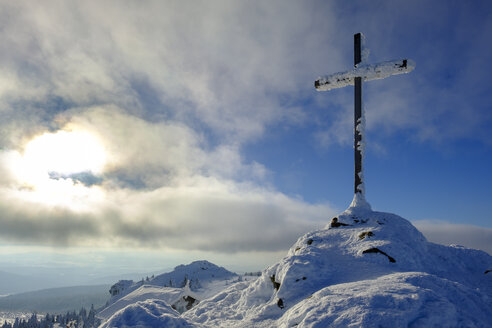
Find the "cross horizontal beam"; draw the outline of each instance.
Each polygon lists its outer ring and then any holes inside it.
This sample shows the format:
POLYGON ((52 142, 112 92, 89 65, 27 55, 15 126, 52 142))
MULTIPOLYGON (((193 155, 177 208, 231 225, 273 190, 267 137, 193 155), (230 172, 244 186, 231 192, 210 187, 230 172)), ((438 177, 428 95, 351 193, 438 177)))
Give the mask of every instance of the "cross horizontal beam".
POLYGON ((411 72, 415 67, 415 62, 409 59, 403 59, 399 60, 395 60, 371 65, 365 65, 359 66, 349 71, 337 73, 318 78, 315 82, 315 88, 319 91, 326 91, 355 84, 355 78, 360 77, 364 81, 368 81, 382 79, 394 75, 402 74, 411 72))

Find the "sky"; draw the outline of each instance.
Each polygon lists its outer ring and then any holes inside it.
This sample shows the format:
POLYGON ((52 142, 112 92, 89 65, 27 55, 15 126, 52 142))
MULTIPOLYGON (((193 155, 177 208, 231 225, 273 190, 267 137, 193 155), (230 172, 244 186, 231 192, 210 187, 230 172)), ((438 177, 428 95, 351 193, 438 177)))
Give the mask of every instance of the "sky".
POLYGON ((491 64, 492 4, 488 1, 243 1, 47 1, 40 3, 25 1, 0 2, 0 203, 0 271, 53 269, 93 276, 123 272, 150 272, 203 258, 235 270, 260 270, 280 259, 300 235, 325 226, 333 216, 347 208, 353 197, 353 87, 317 93, 313 81, 320 76, 353 68, 353 34, 365 33, 369 64, 408 57, 417 63, 412 73, 363 84, 367 142, 365 160, 366 198, 375 210, 395 213, 413 222, 431 241, 469 246, 492 253, 492 230, 489 186, 492 179, 492 142, 489 133, 492 121, 491 64))

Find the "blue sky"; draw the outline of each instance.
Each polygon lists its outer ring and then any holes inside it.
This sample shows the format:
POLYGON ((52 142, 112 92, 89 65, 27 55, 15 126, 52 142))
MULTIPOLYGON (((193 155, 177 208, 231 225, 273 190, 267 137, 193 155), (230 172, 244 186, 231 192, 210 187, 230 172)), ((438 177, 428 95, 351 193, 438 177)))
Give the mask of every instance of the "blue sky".
MULTIPOLYGON (((488 195, 489 168, 491 160, 490 141, 487 132, 491 118, 490 85, 485 76, 490 71, 485 62, 491 56, 491 47, 485 36, 491 31, 490 6, 483 2, 477 2, 472 5, 459 2, 378 2, 337 5, 336 12, 346 26, 339 26, 346 33, 342 52, 345 57, 345 65, 335 71, 347 70, 352 63, 352 32, 364 31, 370 51, 369 64, 396 58, 413 58, 417 63, 417 69, 410 74, 364 84, 364 99, 368 128, 368 150, 365 166, 368 198, 375 208, 393 211, 416 220, 433 218, 490 227, 488 195)), ((349 138, 353 101, 352 90, 334 90, 326 93, 313 93, 308 97, 299 101, 309 116, 317 117, 307 124, 284 131, 280 125, 268 131, 262 142, 247 147, 247 155, 264 163, 275 171, 275 184, 288 193, 301 195, 304 199, 313 202, 328 200, 343 209, 352 192, 352 151, 349 138), (344 136, 332 135, 327 130, 343 120, 345 127, 336 130, 344 136), (327 133, 328 141, 316 140, 316 133, 327 133)), ((319 75, 336 72, 324 69, 319 75)))
POLYGON ((110 1, 102 3, 50 1, 41 5, 19 0, 0 4, 0 40, 5 47, 0 57, 0 109, 2 113, 0 140, 0 207, 1 211, 0 262, 4 268, 35 265, 71 267, 75 262, 84 273, 94 260, 99 273, 121 270, 151 271, 203 258, 237 269, 258 270, 282 256, 299 235, 327 224, 331 218, 351 204, 353 185, 353 88, 317 92, 312 83, 319 76, 350 69, 353 64, 353 33, 365 33, 370 63, 410 57, 418 64, 412 73, 364 83, 367 142, 365 165, 367 199, 375 210, 394 212, 414 222, 432 241, 456 243, 491 251, 492 230, 488 187, 492 177, 492 143, 488 133, 492 119, 490 74, 492 6, 488 1, 339 1, 167 2, 110 1))

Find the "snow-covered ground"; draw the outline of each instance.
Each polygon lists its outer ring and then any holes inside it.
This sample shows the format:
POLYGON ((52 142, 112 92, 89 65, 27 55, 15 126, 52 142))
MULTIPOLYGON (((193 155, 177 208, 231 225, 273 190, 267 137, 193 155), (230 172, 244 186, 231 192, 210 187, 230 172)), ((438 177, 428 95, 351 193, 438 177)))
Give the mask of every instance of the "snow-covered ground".
POLYGON ((207 299, 203 299, 189 310, 181 314, 172 309, 170 302, 163 297, 140 298, 112 315, 103 327, 218 327, 450 327, 492 327, 492 271, 492 256, 482 251, 456 246, 444 246, 431 243, 408 221, 394 214, 372 211, 367 204, 358 202, 341 214, 323 229, 308 233, 300 238, 281 261, 264 270, 259 278, 252 281, 242 281, 231 285, 207 299))

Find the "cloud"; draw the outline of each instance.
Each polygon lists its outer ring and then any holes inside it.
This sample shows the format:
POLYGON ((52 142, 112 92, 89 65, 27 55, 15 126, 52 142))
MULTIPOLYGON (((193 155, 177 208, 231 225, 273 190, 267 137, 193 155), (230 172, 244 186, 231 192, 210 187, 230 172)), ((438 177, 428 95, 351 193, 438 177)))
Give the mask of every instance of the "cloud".
POLYGON ((221 143, 213 146, 203 134, 197 132, 181 122, 172 120, 163 120, 156 122, 150 122, 136 116, 128 114, 125 110, 115 106, 97 106, 83 110, 79 108, 60 114, 57 118, 57 122, 66 129, 88 131, 99 138, 108 155, 108 161, 106 165, 104 174, 107 188, 111 184, 122 187, 151 189, 158 188, 194 175, 205 176, 211 176, 239 181, 245 180, 259 183, 264 182, 268 172, 261 164, 254 162, 246 164, 241 155, 239 146, 235 144, 221 143))
POLYGON ((436 220, 418 220, 412 222, 425 236, 429 241, 445 245, 456 244, 471 248, 483 250, 492 255, 492 229, 464 224, 457 224, 436 220))
POLYGON ((66 110, 66 106, 54 106, 48 100, 54 97, 70 107, 103 104, 113 104, 145 119, 171 118, 240 142, 258 138, 268 124, 280 121, 292 122, 298 120, 297 107, 289 104, 297 95, 312 91, 312 81, 316 62, 328 54, 331 59, 327 66, 331 66, 341 57, 330 49, 328 40, 333 37, 335 29, 329 4, 323 4, 323 15, 314 4, 271 2, 229 3, 225 1, 205 1, 188 4, 176 1, 165 2, 151 1, 145 6, 136 3, 111 1, 100 4, 86 2, 66 3, 57 0, 43 6, 21 1, 2 5, 4 17, 0 39, 9 51, 0 56, 0 62, 14 78, 10 89, 6 87, 2 101, 12 112, 22 109, 22 117, 33 116, 31 124, 24 122, 22 128, 31 133, 35 126, 47 125, 58 112, 66 110))
MULTIPOLYGON (((196 177, 188 180, 186 185, 174 185, 149 191, 113 190, 107 192, 103 201, 94 204, 90 210, 76 211, 58 206, 49 206, 7 196, 11 190, 3 190, 0 205, 2 212, 0 223, 2 227, 0 234, 2 239, 11 242, 37 243, 43 245, 90 246, 154 247, 178 250, 190 250, 213 251, 226 253, 235 252, 262 251, 272 252, 288 248, 301 233, 323 226, 334 212, 327 204, 310 205, 300 200, 290 198, 280 193, 212 178, 196 177)), ((22 191, 28 193, 34 191, 22 191)))
POLYGON ((328 204, 312 204, 285 195, 269 186, 264 167, 255 162, 245 163, 237 147, 221 144, 214 147, 209 145, 202 136, 181 123, 174 121, 150 122, 129 114, 114 105, 64 111, 54 119, 65 130, 88 132, 100 141, 107 153, 107 163, 98 177, 86 172, 72 176, 62 176, 49 172, 42 186, 35 183, 29 186, 15 179, 15 173, 18 169, 15 160, 22 160, 22 155, 14 151, 0 153, 0 162, 5 164, 3 177, 11 177, 0 189, 1 231, 0 236, 3 240, 44 245, 126 247, 143 248, 163 248, 177 250, 211 251, 222 253, 249 252, 275 252, 288 248, 301 233, 323 226, 334 211, 328 204))
POLYGON ((302 232, 311 230, 324 224, 333 211, 328 205, 312 205, 287 197, 283 194, 229 183, 212 179, 197 178, 191 186, 159 189, 150 194, 128 195, 128 204, 133 204, 130 210, 135 212, 135 205, 140 206, 136 213, 137 217, 125 215, 120 217, 112 227, 118 230, 117 237, 130 240, 136 236, 142 236, 140 243, 151 243, 171 245, 175 248, 209 250, 225 252, 252 251, 276 251, 288 248, 302 232))

